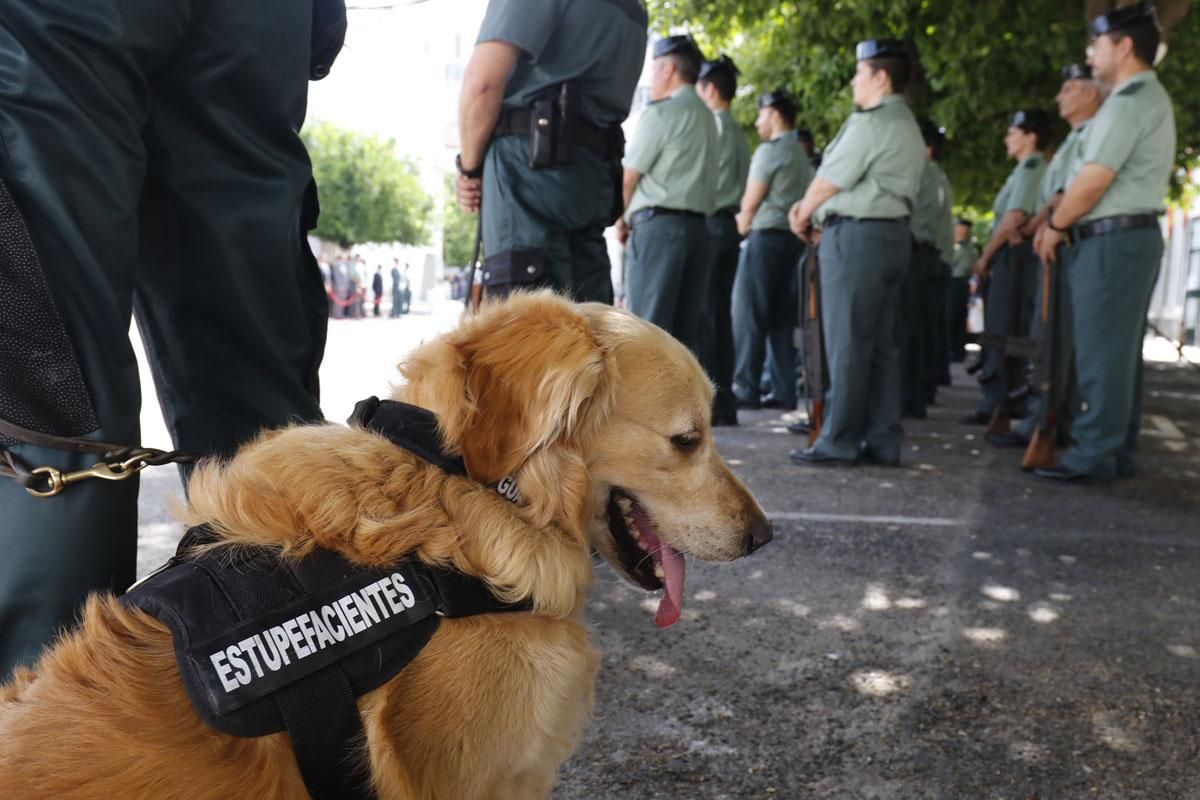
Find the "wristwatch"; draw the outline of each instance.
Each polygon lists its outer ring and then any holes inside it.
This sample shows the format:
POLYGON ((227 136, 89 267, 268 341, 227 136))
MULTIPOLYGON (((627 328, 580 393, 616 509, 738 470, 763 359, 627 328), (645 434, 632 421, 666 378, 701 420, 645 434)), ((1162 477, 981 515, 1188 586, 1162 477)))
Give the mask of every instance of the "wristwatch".
POLYGON ((462 163, 461 154, 456 155, 455 164, 459 174, 469 179, 477 179, 481 177, 483 173, 483 165, 481 164, 474 169, 470 170, 465 169, 462 163))

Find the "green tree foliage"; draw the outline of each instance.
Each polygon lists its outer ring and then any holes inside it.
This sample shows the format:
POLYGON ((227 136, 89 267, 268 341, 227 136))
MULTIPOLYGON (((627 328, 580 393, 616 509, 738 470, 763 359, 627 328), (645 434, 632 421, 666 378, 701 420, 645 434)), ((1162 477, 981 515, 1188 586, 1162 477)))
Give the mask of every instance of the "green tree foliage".
POLYGON ((443 263, 448 266, 464 266, 468 264, 472 254, 476 231, 477 217, 460 209, 455 198, 453 180, 453 176, 448 176, 445 183, 445 192, 443 204, 443 263))
MULTIPOLYGON (((1002 144, 1008 118, 1017 108, 1039 106, 1055 115, 1060 66, 1085 59, 1087 11, 1083 2, 1060 3, 1055 0, 983 0, 979 2, 948 0, 649 0, 652 22, 661 31, 687 28, 711 57, 722 51, 733 56, 743 74, 733 113, 748 127, 755 113, 755 98, 760 92, 784 86, 798 97, 800 126, 812 128, 819 148, 829 141, 852 108, 849 83, 854 67, 854 45, 858 39, 881 37, 908 39, 916 46, 924 75, 910 97, 917 114, 929 116, 947 130, 948 146, 944 166, 954 185, 957 202, 969 208, 986 209, 1011 168, 1002 144)), ((1174 101, 1179 135, 1179 177, 1172 191, 1178 196, 1186 169, 1200 164, 1200 14, 1187 12, 1188 0, 1159 0, 1160 14, 1170 26, 1170 52, 1158 71, 1174 101)), ((1057 133, 1065 136, 1065 122, 1057 133)))
POLYGON ((367 242, 421 244, 427 242, 429 217, 433 204, 421 188, 416 165, 396 154, 394 141, 345 130, 325 121, 304 129, 303 138, 312 160, 314 176, 318 186, 321 212, 315 235, 344 247, 367 242))

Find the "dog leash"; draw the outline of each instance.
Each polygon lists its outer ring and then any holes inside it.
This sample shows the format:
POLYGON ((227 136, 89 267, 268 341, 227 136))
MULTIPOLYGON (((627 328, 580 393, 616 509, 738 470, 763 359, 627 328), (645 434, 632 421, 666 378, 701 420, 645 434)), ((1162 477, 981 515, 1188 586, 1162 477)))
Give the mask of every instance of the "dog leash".
POLYGON ((52 466, 31 467, 8 448, 0 446, 0 477, 13 479, 32 496, 42 498, 57 496, 69 485, 88 479, 119 481, 133 476, 148 466, 159 466, 171 463, 193 463, 199 458, 198 454, 122 445, 73 437, 63 437, 30 430, 0 418, 0 435, 33 446, 75 453, 93 453, 101 456, 100 460, 89 469, 65 472, 52 466))

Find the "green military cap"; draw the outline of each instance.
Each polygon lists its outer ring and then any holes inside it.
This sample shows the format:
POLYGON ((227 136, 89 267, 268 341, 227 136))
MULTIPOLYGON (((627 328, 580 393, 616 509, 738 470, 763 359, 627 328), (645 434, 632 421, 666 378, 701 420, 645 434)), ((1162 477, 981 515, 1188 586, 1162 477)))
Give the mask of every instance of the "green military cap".
POLYGON ((1090 65, 1084 64, 1073 63, 1062 67, 1061 72, 1062 80, 1090 80, 1092 76, 1090 65))
POLYGON ((964 217, 960 217, 955 220, 955 225, 965 225, 969 227, 973 226, 974 223, 969 219, 964 217))
POLYGON ((945 131, 933 121, 928 118, 923 118, 919 120, 919 126, 926 145, 933 148, 933 153, 934 159, 940 161, 943 156, 945 145, 945 131))
POLYGON ((776 89, 776 90, 764 93, 759 97, 758 104, 758 108, 787 106, 793 109, 795 104, 786 90, 781 88, 776 89))
POLYGON ((856 60, 860 61, 865 60, 885 57, 910 59, 911 55, 903 42, 893 39, 869 39, 858 42, 856 46, 856 60))
POLYGON ((1014 113, 1008 127, 1016 127, 1028 133, 1035 133, 1042 135, 1048 134, 1051 124, 1051 119, 1047 112, 1038 108, 1018 110, 1014 113))
POLYGON ((699 72, 699 79, 704 80, 711 74, 715 72, 728 71, 736 78, 740 75, 740 72, 731 58, 725 54, 721 54, 717 59, 710 61, 705 61, 701 66, 699 72))
POLYGON ((1152 2, 1143 1, 1130 6, 1115 9, 1105 14, 1098 15, 1092 19, 1089 25, 1089 33, 1093 38, 1143 24, 1152 24, 1161 34, 1161 26, 1159 22, 1155 6, 1152 2))
POLYGON ((653 50, 653 57, 657 58, 676 53, 691 54, 703 62, 703 57, 697 45, 690 35, 677 35, 661 38, 655 44, 653 50))

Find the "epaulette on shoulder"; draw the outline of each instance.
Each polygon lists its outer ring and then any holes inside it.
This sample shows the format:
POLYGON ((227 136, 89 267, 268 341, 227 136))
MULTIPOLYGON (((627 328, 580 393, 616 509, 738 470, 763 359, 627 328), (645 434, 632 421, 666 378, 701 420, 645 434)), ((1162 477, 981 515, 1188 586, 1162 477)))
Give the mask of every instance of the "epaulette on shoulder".
POLYGON ((1136 81, 1138 82, 1131 83, 1116 94, 1120 96, 1128 96, 1133 95, 1140 91, 1145 85, 1145 83, 1141 81, 1136 81))
POLYGON ((1039 162, 1035 160, 1031 159, 1026 161, 1024 165, 1026 169, 1035 169, 1039 166, 1039 162))

